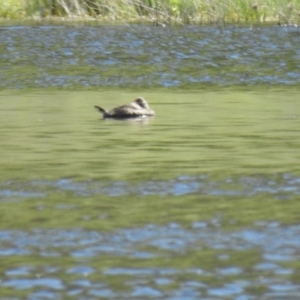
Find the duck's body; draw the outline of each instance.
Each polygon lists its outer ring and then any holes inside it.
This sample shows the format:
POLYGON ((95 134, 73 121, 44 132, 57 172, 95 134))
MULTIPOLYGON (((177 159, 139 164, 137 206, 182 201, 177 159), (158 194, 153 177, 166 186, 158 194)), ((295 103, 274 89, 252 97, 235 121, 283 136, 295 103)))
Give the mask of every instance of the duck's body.
POLYGON ((123 105, 112 109, 108 111, 98 106, 94 106, 98 111, 102 113, 104 118, 117 118, 121 119, 128 118, 145 117, 154 116, 155 112, 151 109, 150 108, 147 102, 144 98, 140 97, 135 100, 132 103, 123 105))

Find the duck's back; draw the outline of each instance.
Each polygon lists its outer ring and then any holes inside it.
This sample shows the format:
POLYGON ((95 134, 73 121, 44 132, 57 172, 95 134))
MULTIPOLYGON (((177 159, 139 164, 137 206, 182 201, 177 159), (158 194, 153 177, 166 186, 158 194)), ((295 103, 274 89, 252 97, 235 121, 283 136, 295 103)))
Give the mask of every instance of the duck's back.
POLYGON ((109 113, 109 114, 111 117, 120 118, 135 117, 140 116, 141 112, 139 111, 142 110, 138 107, 133 106, 135 105, 129 104, 127 105, 123 105, 110 110, 109 113))

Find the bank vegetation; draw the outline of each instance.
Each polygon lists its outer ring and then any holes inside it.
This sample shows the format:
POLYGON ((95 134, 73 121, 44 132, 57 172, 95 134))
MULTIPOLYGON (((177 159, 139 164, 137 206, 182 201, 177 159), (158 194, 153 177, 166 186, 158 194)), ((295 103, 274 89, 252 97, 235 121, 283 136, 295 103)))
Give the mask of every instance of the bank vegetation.
POLYGON ((151 23, 155 25, 186 24, 205 24, 218 23, 223 24, 246 23, 272 23, 277 22, 281 24, 292 25, 297 26, 300 22, 300 0, 289 1, 283 0, 260 0, 256 1, 246 0, 1 0, 0 7, 0 18, 3 20, 20 19, 43 20, 71 20, 75 21, 84 20, 96 21, 113 23, 124 22, 130 23, 137 22, 151 23))

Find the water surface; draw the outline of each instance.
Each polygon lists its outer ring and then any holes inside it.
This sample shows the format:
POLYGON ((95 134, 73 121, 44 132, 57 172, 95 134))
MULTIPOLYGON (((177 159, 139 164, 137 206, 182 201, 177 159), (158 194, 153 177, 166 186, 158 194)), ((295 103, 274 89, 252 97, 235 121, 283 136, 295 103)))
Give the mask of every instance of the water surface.
POLYGON ((300 291, 298 271, 299 265, 299 202, 300 185, 299 168, 299 103, 296 93, 268 92, 163 92, 147 92, 143 93, 157 114, 155 118, 125 121, 103 120, 98 112, 93 109, 94 103, 109 108, 132 100, 137 93, 94 91, 45 91, 1 92, 2 107, 0 119, 1 161, 0 202, 1 207, 0 254, 6 262, 0 266, 1 293, 9 297, 41 299, 153 298, 162 299, 227 299, 284 298, 295 299, 300 291))
POLYGON ((131 26, 101 26, 97 27, 71 26, 44 26, 28 27, 24 26, 2 27, 0 31, 0 64, 1 68, 0 86, 7 88, 43 87, 92 87, 155 88, 195 88, 211 86, 253 86, 270 85, 297 86, 300 82, 299 66, 300 56, 299 44, 300 40, 299 28, 275 26, 260 27, 226 27, 224 31, 214 27, 193 26, 179 27, 161 27, 138 25, 131 26))
POLYGON ((224 31, 213 27, 164 28, 144 26, 107 26, 91 27, 71 26, 1 27, 0 33, 1 101, 0 120, 0 294, 3 299, 244 299, 297 299, 300 292, 299 261, 300 159, 299 112, 299 33, 297 28, 272 26, 263 28, 227 27, 224 31), (157 114, 155 118, 125 121, 106 120, 92 107, 96 104, 108 108, 132 101, 136 96, 144 96, 157 114))

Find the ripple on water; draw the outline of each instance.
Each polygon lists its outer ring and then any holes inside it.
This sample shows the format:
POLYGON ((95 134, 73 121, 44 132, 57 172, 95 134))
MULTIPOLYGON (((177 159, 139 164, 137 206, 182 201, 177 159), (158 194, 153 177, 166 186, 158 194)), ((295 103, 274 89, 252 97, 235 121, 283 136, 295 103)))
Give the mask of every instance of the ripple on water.
MULTIPOLYGON (((72 257, 96 257, 101 254, 108 254, 118 256, 140 257, 140 249, 135 249, 139 245, 178 254, 189 249, 201 249, 202 245, 213 249, 234 250, 261 249, 263 261, 254 267, 260 270, 278 270, 279 262, 296 260, 299 254, 300 240, 295 238, 300 235, 300 225, 288 226, 282 226, 278 228, 266 227, 261 227, 257 229, 236 231, 226 231, 218 228, 206 227, 185 229, 178 226, 160 226, 153 225, 140 228, 119 230, 110 233, 77 229, 71 230, 46 230, 38 229, 27 232, 15 230, 5 231, 0 231, 1 256, 40 254, 48 253, 51 257, 53 252, 59 256, 63 256, 67 248, 72 257)), ((84 266, 68 269, 69 273, 94 273, 93 268, 84 266)), ((242 272, 239 268, 233 267, 217 270, 221 274, 225 275, 242 272)), ((145 254, 144 259, 159 255, 149 251, 141 251, 145 254)), ((26 268, 17 270, 11 269, 7 275, 11 275, 15 272, 29 272, 26 268)), ((131 269, 131 272, 144 272, 143 269, 131 269)), ((122 272, 122 269, 114 269, 106 272, 122 272)), ((229 257, 219 256, 221 260, 225 260, 229 257)), ((148 269, 144 271, 154 272, 148 269)))
POLYGON ((65 288, 65 287, 61 280, 56 278, 33 278, 31 279, 27 278, 23 278, 21 279, 10 279, 7 281, 2 282, 2 285, 8 287, 12 287, 16 289, 30 289, 36 287, 41 287, 48 288, 56 290, 60 290, 65 288))
POLYGON ((0 54, 3 59, 0 85, 6 88, 95 86, 158 87, 193 87, 202 83, 208 83, 221 86, 270 84, 275 85, 298 85, 300 81, 298 66, 300 51, 298 46, 299 40, 299 30, 292 27, 265 26, 257 30, 250 30, 249 26, 245 27, 227 26, 221 34, 219 28, 202 26, 191 26, 162 28, 138 24, 130 26, 102 26, 100 31, 99 27, 45 26, 28 27, 24 26, 2 28, 5 34, 1 35, 1 45, 0 54))
MULTIPOLYGON (((238 196, 251 197, 266 193, 278 198, 286 198, 290 196, 300 195, 300 178, 289 174, 279 174, 272 177, 260 175, 246 176, 242 176, 238 178, 229 178, 222 180, 216 181, 204 175, 196 176, 180 176, 174 179, 155 181, 154 180, 133 184, 123 181, 107 182, 94 180, 80 181, 75 181, 69 178, 65 178, 54 181, 38 180, 34 180, 27 182, 23 182, 11 180, 0 183, 0 201, 22 198, 38 198, 47 197, 49 193, 58 192, 71 192, 80 197, 87 197, 97 195, 106 195, 116 197, 126 195, 157 195, 164 196, 168 195, 179 196, 191 194, 195 194, 217 196, 238 196)), ((59 209, 70 209, 70 207, 65 207, 62 205, 59 209)))
POLYGON ((237 294, 239 294, 243 292, 243 289, 235 284, 228 284, 220 288, 216 288, 208 289, 208 294, 212 296, 224 297, 233 296, 237 294))
MULTIPOLYGON (((300 236, 300 225, 282 226, 275 226, 266 222, 251 230, 230 231, 206 226, 184 228, 175 222, 165 226, 149 225, 139 228, 116 230, 112 232, 91 231, 78 229, 68 230, 49 230, 39 229, 28 231, 14 230, 0 231, 0 249, 7 249, 15 256, 22 252, 39 257, 40 253, 49 252, 56 252, 62 257, 70 256, 78 261, 64 269, 59 266, 42 265, 38 266, 24 266, 17 268, 7 268, 2 279, 1 285, 17 290, 36 290, 31 294, 32 298, 37 297, 53 299, 58 299, 60 291, 66 290, 69 296, 79 297, 83 296, 109 298, 146 298, 183 299, 198 299, 202 297, 209 299, 216 299, 224 297, 239 299, 257 299, 252 295, 248 295, 246 291, 253 289, 258 286, 264 286, 268 288, 263 299, 285 299, 299 295, 300 291, 299 285, 290 281, 288 276, 293 274, 293 270, 280 265, 285 262, 293 262, 299 260, 300 239, 295 238, 300 236), (89 259, 100 257, 107 254, 107 249, 103 245, 109 245, 109 257, 135 257, 135 253, 140 251, 141 244, 152 256, 149 261, 153 258, 178 257, 192 250, 199 251, 203 249, 219 249, 217 259, 225 263, 229 261, 233 251, 248 250, 255 249, 260 255, 257 263, 247 270, 237 262, 232 261, 229 266, 208 270, 198 267, 151 267, 115 266, 101 268, 89 265, 89 259), (112 288, 107 283, 93 279, 98 275, 102 278, 122 278, 126 291, 120 292, 112 288), (223 282, 215 286, 209 283, 208 278, 217 278, 223 282), (62 273, 72 278, 71 282, 63 281, 57 276, 62 273), (250 271, 250 278, 242 277, 244 273, 250 271), (197 281, 194 276, 204 279, 197 281), (83 253, 78 258, 77 253, 83 253), (180 282, 175 278, 181 278, 180 282)), ((1 256, 6 257, 3 252, 1 256)))

